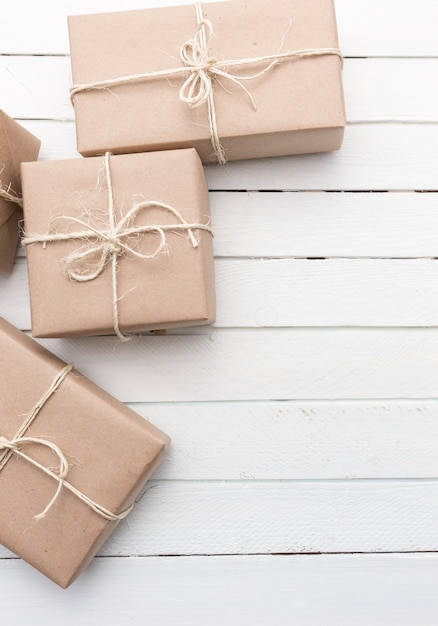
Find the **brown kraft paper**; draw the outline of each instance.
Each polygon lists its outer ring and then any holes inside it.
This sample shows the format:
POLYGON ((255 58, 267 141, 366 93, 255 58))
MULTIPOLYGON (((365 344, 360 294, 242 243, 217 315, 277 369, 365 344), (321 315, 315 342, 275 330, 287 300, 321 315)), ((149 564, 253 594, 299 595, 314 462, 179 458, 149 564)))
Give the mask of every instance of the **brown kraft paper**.
MULTIPOLYGON (((73 370, 65 378, 57 390, 46 402, 24 436, 43 439, 59 447, 68 460, 69 466, 66 480, 88 497, 113 513, 119 513, 131 506, 150 475, 160 462, 169 443, 167 436, 121 403, 73 370)), ((57 482, 26 460, 13 454, 0 472, 0 542, 62 587, 66 587, 80 574, 114 529, 117 522, 107 521, 64 487, 44 518, 36 521, 34 517, 41 513, 55 495, 57 482)), ((9 440, 14 437, 28 414, 48 389, 65 364, 34 341, 0 318, 0 436, 9 440)), ((54 468, 58 461, 52 451, 34 443, 19 446, 22 451, 46 467, 54 468)), ((4 452, 0 449, 0 461, 4 452)))
MULTIPOLYGON (((219 136, 228 160, 246 159, 336 150, 341 146, 345 124, 341 60, 332 54, 318 57, 285 60, 257 79, 242 82, 253 98, 257 107, 255 112, 244 90, 232 81, 221 76, 213 80, 214 97, 219 136)), ((206 104, 194 109, 178 97, 185 75, 166 78, 151 78, 124 85, 78 92, 73 97, 76 114, 78 151, 85 156, 101 154, 106 150, 121 153, 195 147, 205 163, 217 160, 212 149, 206 104)), ((197 24, 195 5, 69 17, 69 23, 73 84, 84 84, 131 75, 183 67, 179 52, 183 43, 193 39, 197 24)), ((202 5, 205 17, 211 21, 214 33, 210 45, 211 58, 223 61, 258 57, 282 52, 309 49, 338 48, 337 27, 333 0, 277 0, 273 3, 265 0, 233 0, 226 2, 206 3, 202 5)), ((269 64, 264 62, 251 66, 230 69, 230 73, 242 76, 256 74, 269 64)))
MULTIPOLYGON (((11 118, 0 110, 0 189, 11 194, 11 196, 21 196, 20 164, 24 161, 33 161, 37 159, 40 146, 40 141, 11 118)), ((11 272, 19 235, 19 222, 22 218, 21 208, 15 203, 0 196, 0 272, 11 272)))
MULTIPOLYGON (((117 260, 117 305, 121 331, 126 333, 212 323, 215 315, 215 301, 212 233, 201 230, 192 231, 198 244, 196 248, 191 244, 186 231, 166 232, 166 247, 154 258, 140 259, 130 252, 122 253, 117 260)), ((50 337, 114 334, 112 265, 110 258, 99 276, 87 282, 69 279, 65 274, 64 259, 76 251, 84 249, 94 239, 59 241, 46 244, 36 243, 27 246, 33 336, 50 337)), ((82 219, 99 229, 107 229, 109 196, 103 157, 62 161, 23 164, 23 193, 26 236, 43 235, 49 232, 72 232, 82 228, 71 220, 82 219), (68 219, 58 220, 61 215, 68 219)), ((177 151, 109 156, 116 222, 141 200, 162 202, 178 210, 188 223, 210 224, 208 192, 201 162, 194 149, 177 151)), ((171 214, 158 208, 139 211, 132 225, 153 224, 173 224, 179 221, 171 214)), ((148 233, 121 240, 138 252, 152 255, 160 241, 158 233, 148 233)), ((99 259, 98 255, 84 261, 81 271, 92 269, 99 259)))

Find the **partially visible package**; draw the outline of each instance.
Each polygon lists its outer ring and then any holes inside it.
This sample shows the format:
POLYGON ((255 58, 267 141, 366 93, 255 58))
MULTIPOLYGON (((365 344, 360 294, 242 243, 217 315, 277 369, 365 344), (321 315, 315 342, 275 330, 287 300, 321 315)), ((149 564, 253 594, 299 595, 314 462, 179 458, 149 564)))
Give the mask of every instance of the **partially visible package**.
POLYGON ((170 441, 167 435, 53 355, 32 339, 0 317, 0 542, 62 587, 68 587, 84 569, 121 520, 128 514, 149 477, 161 461, 170 441))
POLYGON ((40 140, 33 135, 0 109, 0 272, 11 272, 14 260, 19 236, 19 223, 22 218, 22 211, 20 167, 22 162, 33 161, 37 159, 40 147, 40 140))

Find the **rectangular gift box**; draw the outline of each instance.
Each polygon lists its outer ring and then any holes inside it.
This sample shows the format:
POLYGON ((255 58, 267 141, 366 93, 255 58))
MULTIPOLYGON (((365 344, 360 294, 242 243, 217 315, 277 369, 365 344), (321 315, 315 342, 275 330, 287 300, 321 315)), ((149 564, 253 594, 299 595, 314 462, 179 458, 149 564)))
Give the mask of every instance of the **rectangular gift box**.
POLYGON ((111 513, 118 514, 130 508, 150 475, 160 462, 169 443, 169 437, 74 370, 66 373, 65 364, 34 341, 0 318, 0 542, 62 587, 67 587, 83 570, 115 528, 117 520, 107 520, 63 484, 57 497, 42 519, 34 519, 44 511, 56 492, 59 483, 52 475, 48 475, 40 468, 56 468, 58 460, 50 445, 58 447, 70 465, 64 479, 82 494, 111 513), (35 417, 25 432, 17 438, 21 425, 36 412, 35 417), (4 456, 8 451, 5 442, 16 446, 17 453, 12 453, 5 464, 4 456), (30 460, 36 461, 41 467, 35 466, 30 460))
POLYGON ((67 587, 83 570, 115 528, 117 520, 106 520, 66 487, 62 486, 58 497, 42 519, 34 520, 44 510, 55 494, 59 482, 28 460, 33 459, 47 469, 57 466, 57 457, 47 443, 57 446, 65 456, 69 464, 66 481, 95 503, 116 514, 130 508, 149 477, 161 460, 170 440, 165 434, 78 373, 74 368, 60 383, 60 375, 67 365, 0 317, 0 542, 62 587, 67 587), (39 402, 41 408, 28 428, 18 439, 16 434, 39 402), (12 453, 3 467, 4 455, 9 451, 3 444, 16 440, 17 450, 29 458, 12 453), (52 385, 58 377, 58 384, 55 390, 52 385))
POLYGON ((22 217, 21 207, 16 203, 12 201, 13 196, 19 198, 21 194, 20 165, 22 161, 33 161, 37 159, 41 141, 0 110, 0 272, 11 272, 18 240, 19 232, 18 224, 22 217), (3 197, 2 193, 6 192, 10 198, 3 197))
POLYGON ((202 165, 194 148, 186 150, 100 157, 62 161, 24 164, 22 172, 26 241, 38 240, 27 246, 33 336, 50 337, 114 334, 116 326, 114 306, 122 333, 206 324, 215 320, 214 266, 208 192, 202 165), (115 227, 121 236, 115 241, 110 235, 109 188, 114 194, 115 227), (146 206, 126 221, 126 217, 133 206, 142 202, 151 202, 153 206, 146 206), (43 243, 43 236, 53 234, 63 236, 67 233, 67 239, 43 243), (144 227, 152 232, 130 233, 125 231, 144 227), (189 223, 203 227, 192 231, 186 227, 189 223), (110 170, 111 185, 105 170, 107 162, 110 170), (81 236, 68 239, 75 232, 81 236))
MULTIPOLYGON (((199 67, 207 68, 209 63, 240 60, 299 51, 329 49, 333 52, 307 58, 286 58, 252 81, 241 78, 262 72, 270 64, 268 60, 227 67, 225 62, 218 69, 233 76, 213 75, 212 88, 219 137, 228 160, 245 159, 336 150, 341 146, 345 124, 341 59, 332 51, 338 49, 337 27, 333 0, 232 0, 201 5, 205 17, 211 22, 212 34, 205 53, 195 52, 199 67), (250 98, 243 88, 249 91, 256 107, 255 112, 250 98)), ((78 151, 85 156, 100 154, 107 150, 120 153, 195 147, 204 162, 218 160, 213 151, 207 103, 193 108, 180 99, 180 90, 189 73, 155 76, 126 83, 71 91, 76 114, 78 151)), ((184 68, 184 63, 180 57, 181 47, 194 37, 198 23, 195 3, 191 5, 69 17, 73 87, 135 75, 184 68)), ((202 81, 206 74, 193 73, 190 79, 202 81)), ((185 96, 197 96, 187 88, 185 96)), ((203 82, 193 82, 195 91, 203 82)))

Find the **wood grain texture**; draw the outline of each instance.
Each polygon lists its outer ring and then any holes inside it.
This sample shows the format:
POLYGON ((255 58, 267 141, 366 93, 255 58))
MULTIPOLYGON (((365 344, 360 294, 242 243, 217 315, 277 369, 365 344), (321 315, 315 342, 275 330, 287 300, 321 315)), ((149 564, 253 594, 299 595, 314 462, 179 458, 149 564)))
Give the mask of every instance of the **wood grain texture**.
POLYGON ((24 623, 30 614, 35 622, 46 622, 48 617, 67 626, 90 623, 97 617, 108 626, 151 623, 161 626, 177 623, 181 626, 209 625, 214 626, 283 626, 293 623, 303 626, 347 626, 390 626, 435 625, 438 608, 435 580, 438 559, 437 555, 377 555, 299 556, 285 556, 221 557, 96 559, 84 575, 67 591, 60 590, 19 560, 0 561, 0 577, 2 581, 2 609, 4 615, 13 615, 17 624, 24 623))
POLYGON ((436 257, 438 253, 437 240, 435 234, 438 230, 438 193, 321 193, 317 192, 297 193, 245 193, 217 192, 210 194, 212 217, 215 232, 214 249, 217 257, 317 257, 377 257, 381 258, 422 257, 436 257))
POLYGON ((424 481, 353 481, 226 482, 153 482, 127 523, 122 524, 100 553, 106 555, 256 554, 267 553, 406 552, 437 550, 438 530, 436 522, 438 491, 438 480, 424 481))
POLYGON ((389 478, 438 478, 438 405, 436 401, 386 402, 334 402, 277 402, 132 404, 131 408, 170 434, 173 442, 165 460, 155 475, 156 479, 176 480, 291 480, 389 478))
MULTIPOLYGON (((100 551, 103 556, 218 555, 237 554, 332 553, 407 552, 436 551, 438 543, 437 513, 438 483, 436 479, 428 481, 407 480, 375 481, 246 481, 224 482, 151 481, 148 489, 127 520, 121 523, 100 551)), ((10 553, 0 547, 0 557, 7 557, 10 553)))
MULTIPOLYGON (((438 121, 438 85, 435 78, 438 73, 438 59, 346 59, 344 67, 344 82, 347 116, 348 122, 382 121, 387 120, 438 121)), ((70 57, 22 56, 2 56, 0 60, 0 79, 4 93, 2 100, 2 106, 9 114, 22 119, 43 119, 70 120, 74 119, 74 111, 69 98, 69 88, 71 84, 70 57)), ((169 97, 179 98, 177 85, 169 86, 169 97)))
POLYGON ((438 161, 438 124, 425 125, 381 124, 348 126, 342 150, 333 153, 236 162, 233 167, 207 166, 207 176, 210 189, 229 190, 237 189, 254 190, 398 190, 438 190, 438 171, 434 164, 438 161))
MULTIPOLYGON (((438 264, 437 260, 421 259, 412 260, 342 259, 309 260, 303 259, 216 259, 217 318, 215 328, 263 328, 339 326, 380 326, 427 327, 438 326, 438 264)), ((30 329, 30 316, 26 266, 23 259, 15 264, 13 277, 0 275, 0 289, 5 296, 0 301, 0 314, 24 330, 30 329)), ((123 259, 119 266, 123 272, 123 259)), ((148 272, 148 260, 144 269, 148 272)))
MULTIPOLYGON (((437 239, 435 233, 438 229, 438 194, 407 192, 398 193, 312 192, 261 193, 256 192, 215 192, 210 194, 210 200, 214 233, 214 249, 216 258, 232 257, 237 258, 348 258, 436 258, 438 253, 437 239)), ((19 268, 16 277, 20 290, 22 278, 19 268)), ((18 257, 25 256, 22 248, 18 250, 18 257)))
POLYGON ((388 56, 417 57, 437 56, 438 50, 438 44, 435 28, 438 15, 438 7, 434 0, 373 0, 367 1, 335 0, 337 15, 340 44, 346 56, 388 56))
MULTIPOLYGON (((309 190, 355 190, 359 191, 370 190, 423 190, 436 191, 438 187, 438 171, 434 164, 438 161, 438 124, 424 125, 394 124, 368 124, 348 126, 343 147, 340 152, 236 162, 226 167, 215 165, 205 166, 210 191, 225 190, 229 191, 274 190, 292 191, 309 190)), ((43 143, 40 160, 77 158, 75 130, 73 122, 39 121, 32 120, 22 122, 26 128, 42 139, 43 143)))
MULTIPOLYGON (((418 552, 438 550, 437 510, 438 492, 438 358, 437 297, 438 168, 437 4, 436 0, 335 0, 342 49, 347 57, 344 74, 348 121, 345 143, 341 152, 206 167, 213 213, 219 302, 217 327, 175 331, 163 336, 144 336, 122 346, 112 338, 52 340, 43 343, 172 436, 170 453, 129 519, 122 524, 83 577, 65 593, 0 547, 1 616, 5 623, 120 624, 275 626, 374 626, 435 625, 438 608, 435 589, 437 555, 418 552)), ((68 14, 183 4, 185 0, 106 0, 16 0, 0 8, 0 104, 43 140, 41 159, 75 158, 77 154, 68 90, 70 79, 66 18, 68 14)), ((25 330, 30 326, 24 253, 20 250, 13 275, 0 278, 0 311, 25 330)))
POLYGON ((385 479, 438 478, 438 426, 436 401, 353 402, 349 401, 313 402, 252 402, 233 403, 136 403, 128 405, 136 412, 171 435, 172 445, 163 463, 154 475, 157 480, 272 480, 385 479))
POLYGON ((77 368, 99 385, 123 401, 132 402, 218 401, 249 400, 438 398, 438 329, 283 329, 227 330, 204 328, 198 334, 136 337, 123 345, 114 338, 50 339, 39 341, 64 360, 76 363, 77 368))
POLYGON ((225 403, 136 403, 128 405, 137 413, 172 436, 172 444, 162 464, 154 475, 155 479, 168 481, 191 480, 243 480, 247 481, 389 479, 438 478, 438 405, 437 401, 379 402, 373 401, 289 402, 251 402, 225 403))

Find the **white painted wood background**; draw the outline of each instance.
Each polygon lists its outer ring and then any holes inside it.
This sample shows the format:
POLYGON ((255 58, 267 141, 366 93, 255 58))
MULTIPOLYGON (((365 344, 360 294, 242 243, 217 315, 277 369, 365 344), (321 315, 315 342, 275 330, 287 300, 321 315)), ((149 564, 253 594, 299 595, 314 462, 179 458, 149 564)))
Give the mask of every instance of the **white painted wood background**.
MULTIPOLYGON (((46 623, 121 626, 127 624, 265 626, 436 625, 438 621, 438 249, 438 4, 437 0, 336 0, 341 45, 347 59, 344 72, 348 119, 345 143, 340 153, 206 167, 216 234, 218 317, 215 327, 170 332, 165 336, 147 336, 122 345, 109 338, 43 341, 47 346, 171 435, 174 446, 135 511, 119 528, 84 575, 68 591, 62 591, 0 547, 0 615, 3 624, 46 623)), ((0 6, 0 106, 43 139, 41 159, 76 157, 72 108, 67 97, 70 77, 66 15, 171 4, 173 0, 15 0, 0 6)), ((12 276, 0 278, 0 313, 25 331, 30 327, 25 258, 20 249, 12 276)))

